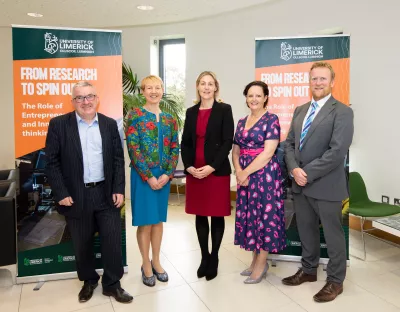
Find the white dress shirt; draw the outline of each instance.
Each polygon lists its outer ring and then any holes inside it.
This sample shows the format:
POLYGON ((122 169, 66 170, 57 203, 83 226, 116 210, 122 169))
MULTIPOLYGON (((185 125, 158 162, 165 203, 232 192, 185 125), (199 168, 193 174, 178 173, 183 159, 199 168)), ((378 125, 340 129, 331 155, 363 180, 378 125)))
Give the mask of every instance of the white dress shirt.
MULTIPOLYGON (((316 101, 318 105, 317 104, 316 110, 314 115, 314 119, 323 106, 328 100, 331 96, 331 93, 325 97, 321 99, 318 101, 316 101)), ((310 105, 310 106, 305 117, 303 121, 302 128, 303 129, 305 125, 305 123, 307 119, 311 112, 312 108, 312 103, 315 102, 313 98, 310 105)))

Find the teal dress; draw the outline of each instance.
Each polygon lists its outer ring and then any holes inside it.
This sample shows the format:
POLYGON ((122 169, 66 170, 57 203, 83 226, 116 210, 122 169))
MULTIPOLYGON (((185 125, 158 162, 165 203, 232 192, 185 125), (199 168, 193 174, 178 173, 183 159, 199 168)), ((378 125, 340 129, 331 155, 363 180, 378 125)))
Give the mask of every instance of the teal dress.
MULTIPOLYGON (((132 226, 140 226, 156 224, 167 221, 167 215, 168 201, 170 189, 170 180, 161 190, 153 190, 147 182, 143 180, 134 167, 131 167, 131 196, 132 218, 132 226)), ((159 159, 163 159, 163 136, 161 124, 158 121, 158 145, 159 159)), ((156 166, 158 167, 150 168, 150 170, 154 177, 158 179, 166 171, 160 166, 156 166)))

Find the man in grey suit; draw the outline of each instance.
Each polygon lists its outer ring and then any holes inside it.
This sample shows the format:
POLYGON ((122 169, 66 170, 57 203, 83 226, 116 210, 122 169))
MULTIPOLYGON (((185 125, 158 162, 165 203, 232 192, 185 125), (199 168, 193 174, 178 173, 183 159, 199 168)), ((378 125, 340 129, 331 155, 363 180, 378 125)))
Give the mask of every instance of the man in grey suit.
POLYGON ((313 297, 316 302, 326 302, 334 300, 337 296, 343 292, 343 283, 346 272, 346 247, 345 238, 342 226, 342 200, 348 197, 347 179, 344 166, 344 161, 352 141, 353 133, 353 112, 351 108, 336 100, 331 94, 334 83, 335 74, 331 65, 325 62, 317 62, 312 65, 310 72, 310 89, 312 93, 312 101, 296 108, 285 144, 285 159, 289 171, 294 180, 292 189, 294 198, 294 204, 298 229, 302 246, 302 267, 295 275, 282 279, 283 285, 296 286, 306 282, 313 282, 317 280, 317 268, 319 263, 320 245, 319 220, 321 220, 328 249, 329 261, 327 268, 327 281, 324 287, 313 297))

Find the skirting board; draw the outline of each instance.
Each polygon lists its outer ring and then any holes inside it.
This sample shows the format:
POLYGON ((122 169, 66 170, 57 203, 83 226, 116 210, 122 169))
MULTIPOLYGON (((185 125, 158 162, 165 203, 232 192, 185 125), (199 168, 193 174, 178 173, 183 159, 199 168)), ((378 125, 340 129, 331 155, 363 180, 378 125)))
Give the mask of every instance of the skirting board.
MULTIPOLYGON (((77 273, 76 271, 72 272, 58 273, 54 274, 40 275, 24 277, 16 277, 16 284, 22 284, 31 283, 42 282, 59 280, 70 279, 78 278, 77 273)), ((96 272, 100 275, 104 274, 103 273, 103 269, 97 269, 96 272)), ((124 273, 128 273, 128 266, 124 266, 124 273)))

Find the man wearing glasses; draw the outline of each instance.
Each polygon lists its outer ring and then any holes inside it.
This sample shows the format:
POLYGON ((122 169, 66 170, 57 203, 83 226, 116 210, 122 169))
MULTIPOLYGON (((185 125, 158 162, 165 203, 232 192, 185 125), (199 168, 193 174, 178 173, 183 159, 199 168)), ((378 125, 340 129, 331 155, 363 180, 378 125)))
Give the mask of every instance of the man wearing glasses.
POLYGON ((85 302, 89 300, 98 284, 99 276, 95 270, 93 245, 94 233, 99 232, 101 244, 101 254, 104 270, 102 279, 103 295, 112 296, 119 302, 128 303, 134 298, 121 288, 120 281, 123 275, 123 267, 121 241, 121 226, 120 209, 124 200, 125 181, 123 148, 115 120, 97 112, 99 98, 93 85, 88 82, 80 82, 74 85, 72 92, 72 101, 75 111, 51 119, 46 140, 46 153, 48 161, 45 169, 56 200, 58 204, 58 211, 64 215, 71 235, 75 253, 78 277, 84 284, 78 296, 80 302, 85 302))
POLYGON ((337 296, 343 292, 343 283, 346 273, 346 244, 342 224, 342 200, 348 197, 347 180, 344 165, 344 161, 352 141, 354 128, 353 123, 353 112, 351 108, 338 101, 331 95, 334 84, 335 73, 331 65, 326 62, 317 62, 312 65, 310 72, 310 89, 312 93, 312 101, 296 108, 285 144, 285 158, 288 169, 294 180, 292 186, 297 224, 302 246, 302 267, 295 275, 282 279, 283 284, 290 286, 296 286, 306 282, 317 282, 317 271, 320 254, 320 240, 319 219, 322 225, 330 259, 327 268, 327 284, 313 297, 316 302, 326 302, 334 300, 337 296))

